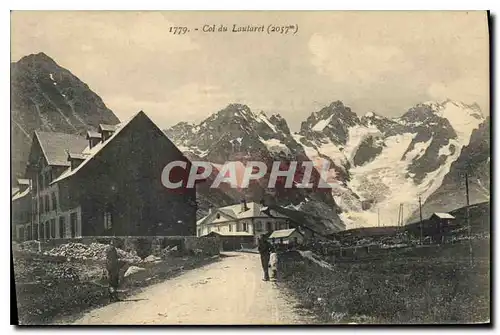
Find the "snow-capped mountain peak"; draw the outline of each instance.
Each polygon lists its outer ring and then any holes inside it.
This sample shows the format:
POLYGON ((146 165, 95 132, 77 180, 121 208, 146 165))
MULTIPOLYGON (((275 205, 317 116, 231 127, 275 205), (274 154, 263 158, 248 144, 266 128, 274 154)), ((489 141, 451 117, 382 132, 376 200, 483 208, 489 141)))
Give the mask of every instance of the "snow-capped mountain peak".
POLYGON ((318 165, 328 162, 331 174, 335 176, 338 185, 330 191, 344 221, 359 226, 376 225, 378 211, 385 217, 390 217, 382 225, 397 224, 395 218, 401 202, 406 206, 404 217, 408 218, 418 205, 418 195, 424 201, 440 187, 451 166, 459 157, 463 147, 469 144, 472 132, 484 121, 478 106, 447 100, 441 103, 429 102, 416 105, 397 118, 390 119, 371 111, 359 117, 340 101, 336 101, 317 111, 312 112, 301 125, 300 131, 292 135, 284 118, 277 114, 268 117, 264 111, 253 113, 248 106, 236 104, 229 105, 197 125, 181 123, 169 129, 167 133, 177 129, 178 136, 172 139, 186 151, 191 152, 206 160, 220 164, 235 158, 274 160, 288 159, 295 160, 310 159, 318 165))
POLYGON ((430 104, 435 114, 440 117, 448 120, 457 134, 459 142, 463 145, 468 145, 472 131, 478 128, 480 124, 485 120, 477 104, 470 105, 460 102, 449 100, 447 100, 441 103, 436 103, 430 104))

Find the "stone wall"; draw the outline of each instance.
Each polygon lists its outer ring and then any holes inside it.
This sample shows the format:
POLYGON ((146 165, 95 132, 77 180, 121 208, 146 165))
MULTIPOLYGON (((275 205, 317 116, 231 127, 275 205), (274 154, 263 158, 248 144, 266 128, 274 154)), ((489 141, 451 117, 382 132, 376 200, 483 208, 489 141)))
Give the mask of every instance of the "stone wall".
POLYGON ((219 255, 221 248, 221 241, 216 237, 193 237, 189 236, 184 238, 184 247, 188 250, 201 250, 204 254, 209 255, 219 255))

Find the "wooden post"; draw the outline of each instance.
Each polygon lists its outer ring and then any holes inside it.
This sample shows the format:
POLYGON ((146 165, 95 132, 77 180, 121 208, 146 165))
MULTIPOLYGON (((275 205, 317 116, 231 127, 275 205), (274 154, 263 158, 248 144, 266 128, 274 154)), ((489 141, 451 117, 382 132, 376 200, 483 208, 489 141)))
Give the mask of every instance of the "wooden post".
POLYGON ((405 226, 404 225, 404 206, 402 202, 401 204, 401 227, 405 226))
POLYGON ((465 175, 466 196, 466 219, 468 232, 469 248, 469 260, 471 267, 473 263, 472 248, 472 237, 469 213, 470 200, 469 197, 468 173, 469 172, 466 172, 465 175))
POLYGON ((380 210, 379 208, 377 212, 378 216, 378 227, 380 227, 380 210))
POLYGON ((422 246, 423 242, 423 224, 422 213, 421 196, 419 196, 419 206, 420 224, 420 243, 422 246))

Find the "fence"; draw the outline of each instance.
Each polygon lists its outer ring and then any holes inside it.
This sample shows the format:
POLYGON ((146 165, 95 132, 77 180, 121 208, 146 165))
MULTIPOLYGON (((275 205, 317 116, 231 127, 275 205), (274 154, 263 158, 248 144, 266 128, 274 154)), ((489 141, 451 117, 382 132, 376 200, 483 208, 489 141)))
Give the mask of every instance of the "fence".
MULTIPOLYGON (((375 244, 362 246, 343 247, 333 246, 311 246, 305 249, 310 250, 326 259, 331 263, 359 261, 373 261, 397 258, 423 258, 436 257, 445 258, 453 260, 467 260, 469 256, 469 240, 460 240, 453 243, 444 244, 412 245, 404 245, 385 248, 375 244)), ((489 259, 490 242, 489 238, 471 239, 471 244, 473 252, 474 259, 489 259)))

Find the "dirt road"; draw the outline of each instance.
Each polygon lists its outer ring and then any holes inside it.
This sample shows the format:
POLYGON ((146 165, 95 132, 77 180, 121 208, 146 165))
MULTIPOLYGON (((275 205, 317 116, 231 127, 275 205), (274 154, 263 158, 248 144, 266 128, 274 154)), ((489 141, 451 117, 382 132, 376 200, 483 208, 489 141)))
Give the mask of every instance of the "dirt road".
POLYGON ((202 268, 189 271, 175 278, 150 287, 138 294, 121 301, 90 312, 74 323, 79 324, 189 324, 193 325, 206 324, 301 324, 308 323, 307 318, 298 314, 293 307, 296 302, 284 293, 272 282, 263 282, 259 255, 247 253, 230 253, 219 262, 208 265, 202 268))

